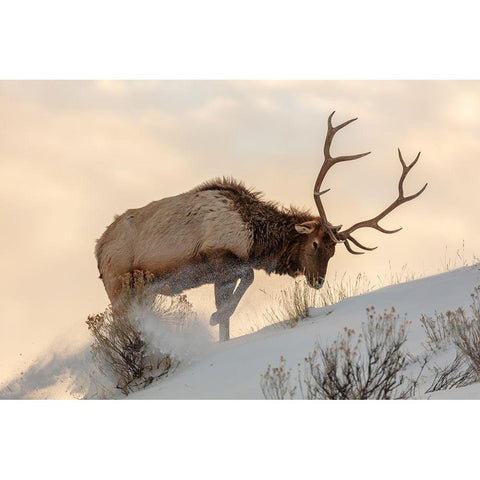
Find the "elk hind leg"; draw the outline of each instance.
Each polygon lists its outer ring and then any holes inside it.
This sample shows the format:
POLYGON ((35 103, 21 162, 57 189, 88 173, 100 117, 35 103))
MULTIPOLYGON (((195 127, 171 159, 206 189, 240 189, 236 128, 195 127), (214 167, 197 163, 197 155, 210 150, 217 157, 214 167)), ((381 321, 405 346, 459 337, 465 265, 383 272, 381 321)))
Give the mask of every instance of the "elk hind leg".
POLYGON ((150 272, 141 270, 133 270, 117 277, 113 295, 112 298, 112 306, 115 309, 129 309, 134 302, 149 307, 155 302, 156 294, 154 290, 152 282, 154 277, 150 272))

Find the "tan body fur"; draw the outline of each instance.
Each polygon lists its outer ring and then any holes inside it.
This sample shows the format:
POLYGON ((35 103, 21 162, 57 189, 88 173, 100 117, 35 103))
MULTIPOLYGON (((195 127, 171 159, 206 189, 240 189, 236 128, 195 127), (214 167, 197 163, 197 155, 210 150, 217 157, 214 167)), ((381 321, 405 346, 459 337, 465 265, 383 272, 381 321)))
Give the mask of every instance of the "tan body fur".
POLYGON ((98 241, 95 249, 99 270, 110 300, 114 305, 121 286, 120 276, 137 269, 161 276, 189 263, 192 259, 210 255, 218 251, 229 251, 239 258, 247 260, 249 250, 252 244, 252 234, 247 228, 241 217, 234 209, 231 201, 215 190, 194 191, 152 202, 144 207, 129 210, 115 219, 98 241))

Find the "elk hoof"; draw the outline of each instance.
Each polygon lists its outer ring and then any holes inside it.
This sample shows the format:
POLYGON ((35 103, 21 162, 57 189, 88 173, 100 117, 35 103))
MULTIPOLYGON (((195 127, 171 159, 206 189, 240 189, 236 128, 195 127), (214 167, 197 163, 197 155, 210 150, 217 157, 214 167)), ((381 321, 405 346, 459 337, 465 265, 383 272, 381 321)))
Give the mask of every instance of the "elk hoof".
POLYGON ((211 315, 210 320, 210 325, 214 326, 219 324, 221 319, 220 314, 217 312, 215 312, 211 315))

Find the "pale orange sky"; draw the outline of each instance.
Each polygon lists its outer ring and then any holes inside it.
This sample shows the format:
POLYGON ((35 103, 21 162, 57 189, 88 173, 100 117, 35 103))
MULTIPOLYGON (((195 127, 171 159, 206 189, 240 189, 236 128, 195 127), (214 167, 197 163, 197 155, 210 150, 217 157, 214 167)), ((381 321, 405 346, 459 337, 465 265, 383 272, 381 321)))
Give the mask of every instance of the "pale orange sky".
MULTIPOLYGON (((68 348, 89 337, 84 322, 88 314, 103 310, 108 303, 93 257, 94 242, 117 213, 188 189, 214 176, 231 175, 265 192, 265 198, 316 210, 311 191, 321 163, 327 115, 336 109, 336 123, 358 116, 359 120, 338 134, 332 152, 350 154, 372 150, 369 157, 333 168, 323 184, 333 189, 324 198, 329 220, 346 226, 376 214, 395 198, 400 166, 395 148, 400 147, 408 162, 421 150, 420 163, 410 172, 405 191, 412 194, 426 182, 430 185, 420 198, 399 208, 382 223, 387 228, 403 227, 403 231, 391 236, 364 230, 358 237, 379 250, 353 257, 341 245, 329 266, 328 277, 365 272, 373 279, 404 266, 418 274, 437 273, 445 255, 453 258, 464 240, 466 256, 479 255, 480 225, 478 221, 480 174, 480 81, 99 81, 4 81, 0 83, 0 208, 3 217, 0 340, 0 381, 44 351, 53 343, 68 348)), ((288 281, 259 275, 232 320, 233 334, 247 330, 261 288, 273 295, 288 281)), ((191 294, 200 312, 210 314, 213 308, 213 287, 191 294)))

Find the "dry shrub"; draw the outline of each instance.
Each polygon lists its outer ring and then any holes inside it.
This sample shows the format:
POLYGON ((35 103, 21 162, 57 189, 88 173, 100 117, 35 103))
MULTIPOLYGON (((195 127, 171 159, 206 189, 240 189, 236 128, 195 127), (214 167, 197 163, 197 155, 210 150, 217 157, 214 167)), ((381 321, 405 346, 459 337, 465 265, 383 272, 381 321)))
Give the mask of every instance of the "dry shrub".
POLYGON ((472 366, 467 360, 465 356, 457 352, 457 353, 453 362, 442 368, 435 366, 433 368, 435 375, 431 385, 424 393, 431 393, 440 390, 444 390, 466 386, 478 381, 478 374, 472 366))
POLYGON ((329 346, 323 347, 317 343, 313 352, 305 361, 304 397, 308 399, 381 399, 404 398, 405 393, 399 390, 405 379, 401 373, 407 364, 407 353, 401 350, 406 341, 407 320, 400 320, 394 309, 379 315, 372 306, 367 311, 368 322, 363 325, 362 332, 357 337, 354 330, 346 328, 343 334, 329 346))
POLYGON ((290 381, 291 369, 287 370, 285 367, 286 360, 281 355, 280 360, 280 367, 274 367, 268 365, 266 372, 261 375, 261 381, 260 383, 263 394, 266 399, 281 400, 287 398, 291 399, 295 396, 296 386, 290 386, 290 381))
POLYGON ((101 372, 108 377, 113 377, 117 387, 126 395, 131 392, 149 385, 155 379, 167 374, 172 365, 172 360, 169 354, 153 357, 148 355, 146 342, 142 337, 139 327, 132 319, 127 312, 113 313, 109 307, 105 312, 89 316, 87 322, 88 327, 94 339, 91 349, 95 363, 101 372))
POLYGON ((453 341, 459 350, 469 361, 471 365, 477 372, 480 377, 480 286, 477 286, 471 296, 472 302, 470 306, 471 316, 466 315, 465 311, 460 308, 454 313, 455 319, 453 331, 453 341))
POLYGON ((434 317, 422 316, 421 321, 427 337, 427 347, 433 352, 453 344, 456 349, 456 356, 452 363, 442 368, 435 365, 433 368, 435 375, 432 385, 428 388, 427 393, 439 390, 455 388, 469 385, 480 380, 480 286, 476 286, 471 296, 470 315, 462 308, 444 313, 435 313, 434 317))
POLYGON ((114 380, 116 386, 126 395, 133 391, 144 388, 154 381, 166 375, 179 362, 168 352, 159 352, 151 347, 141 331, 140 317, 142 313, 151 314, 158 318, 159 322, 174 319, 180 322, 192 314, 192 306, 187 300, 185 294, 169 298, 162 296, 155 297, 150 286, 153 276, 140 272, 135 272, 124 277, 120 305, 113 309, 109 307, 102 313, 88 316, 87 323, 88 328, 94 339, 91 349, 94 360, 101 373, 114 380))
MULTIPOLYGON (((305 399, 377 399, 408 398, 415 390, 417 381, 407 380, 402 372, 409 362, 408 353, 402 349, 407 339, 406 333, 409 322, 400 318, 394 309, 379 315, 372 306, 367 311, 367 321, 362 328, 362 332, 357 335, 353 329, 345 328, 343 333, 331 344, 325 347, 316 342, 313 352, 305 359, 303 378, 299 370, 298 379, 299 390, 305 399), (401 390, 403 384, 405 389, 401 390)), ((285 369, 285 360, 282 356, 280 366, 272 368, 270 364, 261 378, 261 387, 264 397, 270 399, 281 399, 294 396, 297 387, 291 387, 290 378, 291 371, 285 369)))
POLYGON ((448 347, 452 340, 453 331, 455 318, 453 312, 448 311, 445 313, 439 313, 435 312, 434 318, 425 315, 421 315, 420 322, 426 334, 427 338, 425 346, 426 350, 435 353, 448 347))

